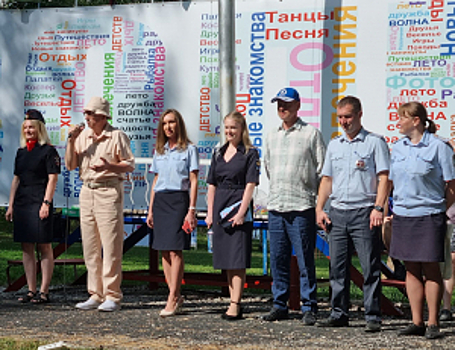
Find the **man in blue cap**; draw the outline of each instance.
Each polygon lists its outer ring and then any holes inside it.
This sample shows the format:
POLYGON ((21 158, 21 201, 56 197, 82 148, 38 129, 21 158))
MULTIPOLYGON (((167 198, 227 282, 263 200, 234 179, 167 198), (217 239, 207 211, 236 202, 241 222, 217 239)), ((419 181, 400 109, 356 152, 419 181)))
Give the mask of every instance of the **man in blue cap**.
POLYGON ((303 313, 303 324, 308 325, 314 325, 316 321, 317 304, 316 293, 316 280, 314 258, 315 241, 316 237, 315 214, 315 199, 325 155, 325 145, 320 131, 299 118, 300 100, 298 92, 292 88, 284 88, 270 101, 277 104, 277 113, 282 122, 279 127, 272 129, 267 136, 265 144, 264 163, 269 182, 268 210, 269 216, 270 257, 273 280, 272 290, 274 299, 272 310, 261 318, 267 321, 273 321, 289 317, 287 305, 290 293, 290 261, 293 247, 298 262, 300 278, 301 309, 303 313))

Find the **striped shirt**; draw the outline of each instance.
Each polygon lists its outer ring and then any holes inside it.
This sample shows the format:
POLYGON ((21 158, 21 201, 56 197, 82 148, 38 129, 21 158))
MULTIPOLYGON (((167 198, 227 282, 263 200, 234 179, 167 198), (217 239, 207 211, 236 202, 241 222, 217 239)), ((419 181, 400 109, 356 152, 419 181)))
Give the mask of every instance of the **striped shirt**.
POLYGON ((264 165, 269 181, 268 209, 280 212, 301 211, 315 207, 316 197, 326 149, 321 132, 317 129, 298 118, 297 122, 290 128, 286 130, 281 126, 270 131, 266 137, 264 157, 264 165))

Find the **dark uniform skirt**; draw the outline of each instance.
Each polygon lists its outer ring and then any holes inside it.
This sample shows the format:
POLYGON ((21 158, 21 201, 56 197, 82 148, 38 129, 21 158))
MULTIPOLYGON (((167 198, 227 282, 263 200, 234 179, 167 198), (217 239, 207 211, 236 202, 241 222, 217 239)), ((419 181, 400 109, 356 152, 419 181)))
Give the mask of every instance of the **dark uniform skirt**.
POLYGON ((444 262, 444 242, 446 231, 446 220, 445 213, 440 213, 431 215, 419 217, 405 217, 394 214, 392 224, 392 235, 390 251, 390 256, 400 260, 414 262, 444 262))
POLYGON ((15 197, 13 208, 14 234, 14 241, 24 243, 51 243, 53 239, 53 209, 50 205, 48 218, 41 220, 39 216, 40 207, 41 208, 47 184, 32 185, 26 186, 19 184, 15 197))
POLYGON ((176 191, 174 192, 156 192, 154 197, 153 206, 153 239, 152 248, 156 250, 170 250, 174 251, 183 250, 188 250, 190 247, 190 242, 191 236, 183 231, 182 226, 189 207, 189 195, 187 191, 176 191))
POLYGON ((237 269, 245 269, 251 267, 252 239, 253 222, 247 222, 239 226, 227 228, 223 228, 220 224, 220 211, 242 199, 244 189, 228 189, 218 186, 215 194, 213 220, 213 265, 214 269, 224 269, 228 270, 237 269))

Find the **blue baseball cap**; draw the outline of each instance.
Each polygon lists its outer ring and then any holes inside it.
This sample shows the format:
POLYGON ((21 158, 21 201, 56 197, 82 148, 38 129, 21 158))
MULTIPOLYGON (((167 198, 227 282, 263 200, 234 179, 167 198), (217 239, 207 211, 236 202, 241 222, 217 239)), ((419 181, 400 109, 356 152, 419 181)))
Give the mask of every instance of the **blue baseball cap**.
POLYGON ((279 100, 286 101, 284 102, 300 101, 300 97, 298 91, 292 88, 282 88, 277 94, 271 101, 273 103, 279 100))

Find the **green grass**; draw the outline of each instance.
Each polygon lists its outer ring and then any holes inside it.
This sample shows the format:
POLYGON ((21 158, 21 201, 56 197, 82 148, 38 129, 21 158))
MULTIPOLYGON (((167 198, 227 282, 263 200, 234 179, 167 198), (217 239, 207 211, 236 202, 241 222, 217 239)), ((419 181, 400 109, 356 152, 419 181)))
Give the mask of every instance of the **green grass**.
POLYGON ((10 338, 0 338, 0 349, 11 350, 36 350, 39 346, 44 344, 43 342, 37 341, 29 341, 17 340, 10 338))
MULTIPOLYGON (((0 349, 5 350, 36 350, 39 346, 49 344, 49 342, 54 342, 52 341, 46 341, 24 340, 19 340, 11 338, 4 337, 0 337, 0 349)), ((88 349, 86 348, 76 347, 78 348, 73 348, 76 349, 81 350, 88 349)))

